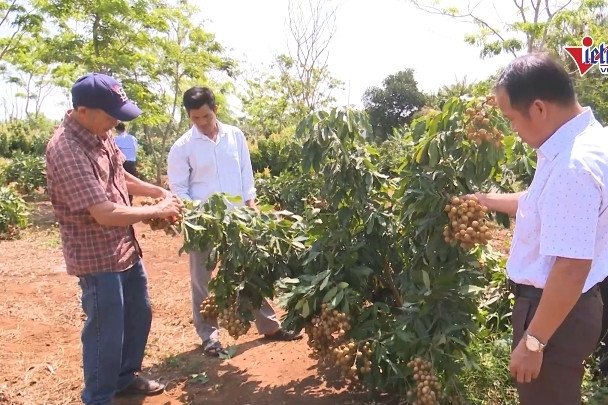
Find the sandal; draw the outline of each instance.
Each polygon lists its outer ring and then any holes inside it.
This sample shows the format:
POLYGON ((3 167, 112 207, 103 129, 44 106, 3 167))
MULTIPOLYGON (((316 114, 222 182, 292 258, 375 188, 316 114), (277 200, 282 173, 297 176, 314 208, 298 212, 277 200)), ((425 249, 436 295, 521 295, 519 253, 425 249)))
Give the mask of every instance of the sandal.
POLYGON ((297 334, 293 332, 289 332, 282 329, 279 329, 278 331, 273 334, 270 335, 266 334, 264 335, 265 339, 269 340, 280 341, 292 341, 302 339, 303 336, 301 334, 297 334))
POLYGON ((165 385, 153 380, 150 380, 140 376, 136 376, 132 382, 123 390, 119 391, 115 394, 116 397, 133 396, 153 396, 161 394, 165 390, 165 385))
POLYGON ((209 341, 203 345, 204 347, 203 351, 205 355, 213 357, 219 357, 221 353, 222 354, 227 354, 226 350, 223 347, 219 341, 209 341))

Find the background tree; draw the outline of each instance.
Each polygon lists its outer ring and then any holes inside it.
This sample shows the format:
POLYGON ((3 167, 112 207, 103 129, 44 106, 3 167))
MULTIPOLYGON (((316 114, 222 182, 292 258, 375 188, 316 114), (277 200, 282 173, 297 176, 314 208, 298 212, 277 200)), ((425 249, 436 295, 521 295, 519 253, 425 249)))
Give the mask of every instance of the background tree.
POLYGON ((286 127, 297 124, 296 118, 299 112, 293 106, 278 77, 270 73, 264 73, 254 78, 246 80, 245 89, 240 95, 244 115, 240 120, 240 125, 247 134, 266 138, 273 134, 281 134, 286 127))
POLYGON ((600 120, 608 123, 608 81, 595 69, 581 77, 572 60, 564 51, 564 46, 570 45, 579 46, 584 35, 592 35, 596 43, 608 42, 608 21, 607 17, 608 0, 564 0, 551 2, 539 0, 529 1, 515 0, 501 4, 511 4, 512 19, 506 23, 499 15, 493 16, 487 10, 483 11, 477 7, 479 3, 462 11, 446 2, 411 0, 418 7, 427 12, 474 23, 478 27, 478 31, 465 36, 465 41, 481 48, 481 57, 491 57, 508 52, 515 57, 521 54, 539 51, 549 51, 560 57, 569 70, 575 82, 578 96, 582 103, 591 106, 600 120))
POLYGON ((369 116, 370 122, 373 128, 374 136, 377 140, 386 140, 393 133, 393 129, 398 128, 410 123, 413 118, 413 114, 425 104, 426 98, 424 94, 418 90, 417 83, 414 77, 414 73, 412 69, 407 69, 392 75, 383 80, 383 88, 375 87, 368 88, 365 92, 363 98, 364 107, 369 116))
MULTIPOLYGON (((46 78, 49 66, 55 83, 68 91, 75 79, 85 72, 103 72, 118 78, 128 90, 129 95, 145 112, 129 129, 143 133, 144 140, 143 145, 154 163, 156 180, 160 182, 171 141, 189 125, 180 106, 182 94, 190 86, 196 84, 213 86, 218 94, 218 102, 223 100, 222 93, 230 89, 229 85, 218 85, 210 79, 210 72, 221 72, 228 77, 234 72, 235 63, 224 55, 223 49, 212 34, 207 32, 197 23, 199 10, 184 0, 114 0, 107 2, 91 2, 80 0, 41 0, 37 3, 38 11, 45 17, 50 29, 39 42, 45 46, 32 48, 45 52, 34 58, 13 58, 10 63, 26 77, 46 78)), ((221 117, 228 116, 224 107, 221 117)), ((27 87, 28 81, 22 80, 23 87, 27 87)), ((27 90, 28 99, 33 96, 27 90)))
POLYGON ((312 111, 321 109, 330 105, 334 100, 331 93, 336 88, 340 86, 341 82, 331 76, 328 66, 328 48, 336 29, 336 7, 324 0, 289 0, 288 4, 289 10, 288 24, 290 40, 288 44, 288 54, 279 55, 275 62, 280 73, 279 81, 285 90, 298 118, 301 118, 312 111))
POLYGON ((450 84, 443 85, 436 93, 426 94, 426 106, 435 109, 441 109, 446 101, 453 97, 461 97, 467 95, 473 94, 473 84, 467 82, 466 76, 462 79, 450 84))
POLYGON ((566 0, 551 2, 547 0, 532 0, 528 2, 524 0, 512 0, 513 19, 505 23, 495 8, 496 16, 491 16, 483 13, 478 6, 483 2, 469 3, 466 9, 462 10, 446 2, 432 0, 411 0, 414 5, 423 10, 433 14, 441 15, 473 23, 479 28, 477 32, 470 34, 465 37, 466 42, 481 47, 481 57, 495 56, 504 53, 510 53, 515 57, 522 51, 528 53, 545 49, 549 37, 553 31, 555 19, 565 10, 577 8, 586 4, 602 2, 602 0, 581 1, 566 0), (501 22, 495 24, 494 19, 501 22))
POLYGON ((224 95, 232 89, 230 82, 220 85, 209 77, 210 72, 221 72, 231 77, 236 66, 235 62, 223 55, 223 47, 215 39, 214 35, 205 31, 201 26, 195 24, 198 9, 183 1, 176 7, 170 6, 162 11, 166 19, 167 31, 155 33, 152 38, 150 58, 140 77, 126 78, 127 82, 131 82, 131 86, 138 89, 142 108, 146 113, 138 123, 142 128, 146 140, 148 144, 156 170, 156 181, 160 183, 164 168, 168 151, 173 140, 189 127, 189 118, 181 105, 183 93, 192 85, 206 85, 211 87, 216 94, 218 103, 221 107, 218 112, 220 120, 226 121, 230 115, 224 95))
POLYGON ((36 12, 36 8, 27 2, 18 0, 0 0, 0 32, 5 33, 0 39, 0 62, 2 62, 9 53, 17 49, 23 40, 40 31, 42 27, 43 18, 36 12))
POLYGON ((4 75, 7 83, 10 83, 18 87, 14 97, 25 99, 23 110, 16 115, 22 119, 25 115, 28 119, 36 119, 39 117, 42 105, 44 101, 51 93, 55 89, 53 77, 51 73, 51 68, 47 62, 49 59, 49 45, 37 35, 30 38, 22 38, 21 43, 6 56, 6 61, 11 64, 12 69, 7 70, 4 75))

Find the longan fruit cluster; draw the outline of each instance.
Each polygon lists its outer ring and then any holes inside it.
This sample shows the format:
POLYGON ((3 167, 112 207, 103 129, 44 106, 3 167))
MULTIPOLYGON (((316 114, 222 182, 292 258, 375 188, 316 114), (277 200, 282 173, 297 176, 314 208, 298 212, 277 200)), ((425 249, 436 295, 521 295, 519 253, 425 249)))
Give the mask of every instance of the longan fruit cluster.
POLYGON ((450 223, 445 227, 443 233, 444 239, 448 244, 457 240, 464 249, 470 249, 476 244, 487 244, 488 240, 492 240, 491 225, 485 218, 487 207, 480 205, 476 197, 466 200, 455 197, 451 199, 449 204, 445 206, 445 210, 448 214, 450 223))
POLYGON ((144 206, 156 205, 163 201, 163 198, 161 197, 157 198, 147 197, 141 201, 141 205, 144 206))
POLYGON ((234 303, 228 308, 218 313, 217 320, 218 318, 218 325, 222 328, 226 329, 231 337, 236 340, 241 336, 247 333, 251 325, 250 321, 243 319, 239 313, 238 308, 238 304, 234 303))
MULTIPOLYGON (((178 216, 174 216, 167 218, 154 218, 146 219, 142 221, 145 224, 150 226, 151 230, 155 231, 158 230, 164 230, 167 235, 174 235, 178 233, 177 229, 179 228, 182 220, 181 212, 178 216)), ((163 201, 163 198, 154 198, 148 197, 141 201, 142 206, 156 205, 163 201)))
POLYGON ((203 300, 200 307, 200 312, 204 318, 209 319, 217 319, 219 313, 217 304, 214 296, 210 295, 203 300))
POLYGON ((369 342, 366 342, 359 347, 352 339, 345 343, 336 347, 332 350, 328 356, 329 364, 340 369, 341 375, 345 378, 352 378, 356 377, 360 374, 362 376, 370 372, 372 363, 370 359, 373 352, 369 342))
POLYGON ((472 141, 479 146, 484 142, 493 142, 495 147, 499 148, 502 147, 502 139, 504 138, 504 134, 498 129, 494 127, 491 127, 491 121, 489 117, 489 111, 496 106, 495 96, 489 94, 484 102, 479 103, 474 107, 467 108, 466 113, 468 115, 469 119, 465 129, 467 139, 472 141))
POLYGON ((305 330, 308 336, 308 344, 316 354, 322 355, 326 355, 334 344, 336 340, 344 337, 346 332, 350 330, 350 321, 347 315, 335 309, 333 310, 328 309, 327 304, 322 304, 320 316, 313 318, 311 324, 306 325, 305 330))
POLYGON ((408 400, 417 399, 410 404, 415 405, 439 405, 438 399, 441 389, 441 385, 433 372, 432 363, 417 357, 416 358, 407 363, 407 367, 413 370, 413 378, 416 383, 416 392, 410 391, 407 392, 408 400))

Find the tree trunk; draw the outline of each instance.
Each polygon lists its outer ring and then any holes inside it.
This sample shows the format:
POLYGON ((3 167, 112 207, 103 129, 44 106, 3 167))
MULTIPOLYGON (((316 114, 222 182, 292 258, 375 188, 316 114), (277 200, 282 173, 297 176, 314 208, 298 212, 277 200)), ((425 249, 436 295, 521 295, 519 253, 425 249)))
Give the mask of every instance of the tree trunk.
POLYGON ((150 128, 147 124, 143 124, 143 129, 144 135, 150 146, 153 161, 155 165, 156 171, 156 184, 161 186, 161 160, 159 156, 159 152, 154 149, 153 138, 150 132, 150 128))

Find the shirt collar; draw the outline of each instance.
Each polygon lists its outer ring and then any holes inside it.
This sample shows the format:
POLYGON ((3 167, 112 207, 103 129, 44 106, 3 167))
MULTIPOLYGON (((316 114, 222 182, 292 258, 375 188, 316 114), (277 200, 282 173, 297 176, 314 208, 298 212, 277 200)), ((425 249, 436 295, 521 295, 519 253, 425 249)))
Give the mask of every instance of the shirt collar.
MULTIPOLYGON (((211 141, 209 137, 202 133, 193 125, 191 128, 193 136, 193 137, 202 138, 200 139, 211 141)), ((223 128, 223 124, 218 120, 217 122, 216 120, 218 127, 218 134, 217 138, 218 140, 224 136, 225 132, 223 128)))
POLYGON ((575 137, 597 121, 593 113, 589 107, 585 107, 584 111, 564 124, 539 147, 538 151, 543 157, 549 161, 553 160, 565 146, 572 143, 575 137))
POLYGON ((72 137, 80 143, 87 149, 99 148, 102 147, 102 140, 96 135, 92 133, 70 116, 71 110, 65 114, 63 121, 63 126, 68 131, 64 131, 67 135, 72 137))

